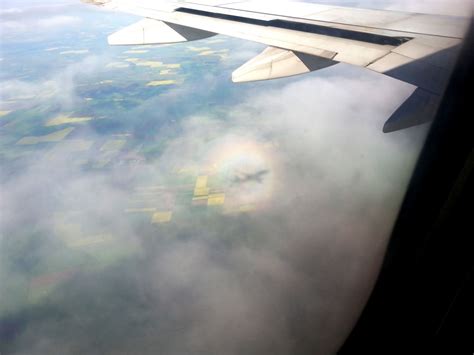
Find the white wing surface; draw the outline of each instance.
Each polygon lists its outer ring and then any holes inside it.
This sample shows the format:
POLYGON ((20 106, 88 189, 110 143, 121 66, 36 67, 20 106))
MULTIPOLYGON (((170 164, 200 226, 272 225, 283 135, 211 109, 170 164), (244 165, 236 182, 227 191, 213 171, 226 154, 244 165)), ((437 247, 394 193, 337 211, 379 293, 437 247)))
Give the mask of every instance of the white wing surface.
POLYGON ((413 95, 385 123, 384 132, 390 132, 430 121, 436 112, 441 96, 445 89, 455 62, 468 22, 467 18, 331 6, 300 2, 271 2, 206 0, 180 1, 137 0, 82 0, 110 9, 140 16, 146 19, 109 36, 109 43, 120 45, 170 43, 197 40, 217 34, 221 34, 261 43, 269 46, 265 51, 236 70, 232 76, 234 82, 275 79, 315 71, 341 62, 366 68, 418 86, 413 95))

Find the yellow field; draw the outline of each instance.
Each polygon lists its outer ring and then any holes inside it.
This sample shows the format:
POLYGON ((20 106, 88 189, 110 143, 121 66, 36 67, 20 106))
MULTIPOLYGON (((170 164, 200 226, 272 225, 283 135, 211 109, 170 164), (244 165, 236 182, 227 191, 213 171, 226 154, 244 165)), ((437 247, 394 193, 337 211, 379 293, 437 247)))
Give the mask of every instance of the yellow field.
POLYGON ((209 56, 213 55, 218 56, 222 59, 226 59, 228 56, 228 49, 225 49, 221 50, 211 50, 203 51, 198 54, 200 56, 209 56))
POLYGON ((172 219, 172 212, 170 211, 166 211, 162 212, 157 212, 153 214, 152 219, 152 223, 155 224, 169 223, 172 219))
POLYGON ((216 206, 223 205, 225 202, 225 194, 223 193, 219 193, 221 194, 213 194, 209 195, 208 202, 208 206, 216 206))
POLYGON ((194 195, 195 197, 202 196, 206 196, 209 194, 209 190, 211 190, 207 187, 208 177, 206 176, 199 176, 196 181, 195 187, 194 190, 194 195))
POLYGON ((146 84, 146 86, 158 86, 171 85, 176 83, 176 81, 174 80, 159 80, 157 81, 152 81, 146 84))
POLYGON ((246 205, 234 206, 227 206, 227 208, 225 208, 224 213, 226 215, 236 215, 242 213, 248 213, 253 212, 257 210, 257 206, 253 204, 244 204, 246 205))
POLYGON ((73 127, 69 127, 69 128, 54 132, 50 134, 42 136, 30 136, 21 138, 16 144, 19 145, 32 145, 40 143, 51 142, 57 142, 61 141, 69 135, 74 129, 73 127))
MULTIPOLYGON (((218 56, 222 59, 226 59, 227 57, 228 49, 214 50, 213 50, 209 47, 197 47, 187 46, 188 50, 192 51, 197 53, 198 56, 209 56, 213 55, 218 56)), ((212 42, 207 42, 210 43, 212 42)))
POLYGON ((155 61, 137 61, 134 63, 138 66, 144 66, 152 68, 158 68, 163 66, 163 62, 155 61))
POLYGON ((143 54, 148 52, 148 50, 128 50, 130 51, 126 51, 123 53, 132 54, 143 54))
POLYGON ((196 181, 195 189, 196 188, 205 188, 207 185, 208 180, 208 176, 199 176, 196 181))
POLYGON ((55 126, 59 125, 66 124, 80 123, 89 121, 93 119, 93 117, 87 117, 89 116, 81 117, 71 117, 63 115, 58 116, 47 121, 48 122, 44 125, 48 127, 51 126, 55 126))
POLYGON ((239 207, 239 211, 242 212, 251 212, 256 210, 256 206, 252 204, 246 204, 248 205, 243 205, 239 207))
POLYGON ((161 70, 159 74, 162 75, 168 75, 175 74, 171 72, 171 69, 163 69, 165 70, 161 70))
POLYGON ((192 199, 192 201, 199 201, 208 200, 209 196, 206 194, 201 196, 197 196, 195 195, 192 199))

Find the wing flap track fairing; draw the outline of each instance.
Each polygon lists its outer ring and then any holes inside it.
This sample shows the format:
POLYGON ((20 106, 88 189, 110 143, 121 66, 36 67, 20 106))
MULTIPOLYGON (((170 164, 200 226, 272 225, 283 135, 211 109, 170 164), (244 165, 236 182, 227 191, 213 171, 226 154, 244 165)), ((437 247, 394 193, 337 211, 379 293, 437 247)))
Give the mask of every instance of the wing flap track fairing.
POLYGON ((215 35, 215 33, 210 32, 184 26, 146 18, 117 32, 116 32, 108 37, 108 43, 111 45, 137 45, 158 44, 177 43, 197 40, 207 38, 215 35))
POLYGON ((332 60, 336 53, 325 51, 321 52, 323 56, 315 56, 283 49, 272 47, 268 47, 263 52, 252 59, 233 72, 232 77, 233 82, 246 82, 275 79, 302 74, 321 69, 337 64, 338 62, 332 60))

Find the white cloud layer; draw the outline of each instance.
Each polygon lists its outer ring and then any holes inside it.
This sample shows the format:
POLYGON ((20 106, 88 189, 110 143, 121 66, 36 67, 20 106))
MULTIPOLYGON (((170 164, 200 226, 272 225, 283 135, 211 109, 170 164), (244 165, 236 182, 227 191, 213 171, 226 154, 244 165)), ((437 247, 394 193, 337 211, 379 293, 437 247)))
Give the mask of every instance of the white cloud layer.
MULTIPOLYGON (((28 169, 5 186, 1 209, 3 229, 14 230, 21 225, 41 226, 50 239, 54 233, 49 210, 53 207, 63 211, 83 211, 84 223, 90 226, 105 226, 119 239, 142 245, 143 263, 124 270, 117 266, 92 275, 80 274, 65 288, 54 294, 51 302, 65 315, 59 323, 47 315, 31 323, 16 339, 16 348, 30 354, 39 354, 59 349, 64 353, 85 352, 93 354, 103 349, 117 354, 139 348, 141 354, 156 353, 157 346, 163 353, 250 354, 325 354, 334 352, 350 330, 364 303, 376 276, 383 252, 426 128, 386 135, 381 132, 383 121, 411 91, 411 87, 377 75, 363 75, 360 70, 344 66, 277 85, 266 83, 266 90, 254 85, 236 106, 228 106, 225 120, 203 116, 190 116, 182 120, 180 134, 172 140, 160 158, 144 167, 150 181, 160 182, 171 167, 207 163, 207 153, 218 147, 232 145, 239 140, 257 142, 273 141, 277 146, 270 151, 274 192, 264 208, 249 215, 208 219, 195 217, 171 228, 168 235, 151 235, 121 216, 130 188, 130 173, 119 168, 103 172, 88 172, 70 165, 66 156, 51 160, 48 155, 31 159, 28 169), (142 319, 141 307, 145 307, 150 323, 134 326, 126 341, 118 334, 134 319, 142 319), (108 334, 94 341, 94 334, 102 332, 95 312, 106 312, 108 334), (131 284, 133 289, 125 291, 121 285, 131 284)), ((211 77, 199 83, 190 83, 169 94, 169 105, 174 105, 172 97, 182 97, 205 84, 207 101, 219 90, 211 77)), ((159 119, 163 110, 156 98, 129 113, 131 118, 152 109, 151 119, 159 119)), ((38 259, 51 257, 48 249, 34 249, 30 251, 38 259)), ((98 139, 96 133, 87 139, 98 139)))

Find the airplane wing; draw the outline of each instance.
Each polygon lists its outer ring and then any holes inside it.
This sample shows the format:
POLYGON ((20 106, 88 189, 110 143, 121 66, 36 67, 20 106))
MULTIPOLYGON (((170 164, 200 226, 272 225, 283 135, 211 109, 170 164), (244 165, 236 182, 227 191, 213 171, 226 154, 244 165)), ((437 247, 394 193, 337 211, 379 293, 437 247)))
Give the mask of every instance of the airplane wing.
POLYGON ((208 0, 178 1, 143 0, 81 0, 109 9, 137 15, 144 19, 109 36, 110 45, 127 45, 173 43, 197 40, 220 34, 257 42, 268 46, 263 52, 234 71, 232 78, 234 82, 243 82, 274 79, 316 71, 341 62, 366 68, 417 86, 412 96, 395 111, 383 127, 383 132, 391 132, 427 122, 433 119, 455 63, 468 22, 468 18, 332 6, 300 2, 269 2, 208 0))

